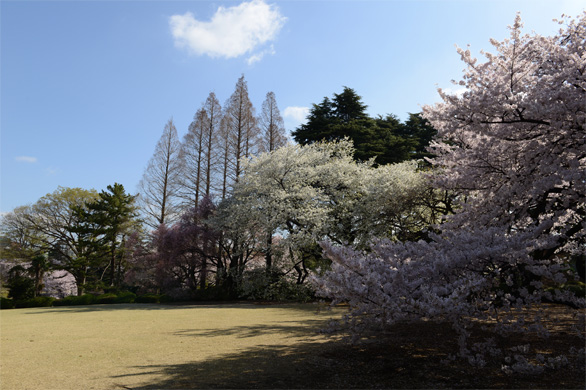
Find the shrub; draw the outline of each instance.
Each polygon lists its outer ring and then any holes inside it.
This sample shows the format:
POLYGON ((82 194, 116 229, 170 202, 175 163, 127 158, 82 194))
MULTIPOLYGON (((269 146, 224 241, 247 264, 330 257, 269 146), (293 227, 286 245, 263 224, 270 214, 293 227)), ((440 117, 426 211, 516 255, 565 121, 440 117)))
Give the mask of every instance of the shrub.
POLYGON ((196 290, 191 292, 190 300, 201 301, 221 301, 230 299, 230 294, 228 290, 219 286, 210 286, 212 287, 207 287, 203 289, 200 288, 196 290))
POLYGON ((28 271, 21 265, 16 265, 9 270, 8 273, 7 286, 9 290, 8 297, 17 300, 24 301, 34 297, 35 289, 35 281, 28 275, 28 271))
POLYGON ((90 305, 96 303, 96 296, 92 294, 86 294, 79 296, 68 296, 62 299, 57 300, 52 304, 55 306, 65 306, 86 305, 90 305))
POLYGON ((160 296, 155 294, 145 294, 143 295, 137 296, 134 301, 136 303, 160 303, 160 296))
POLYGON ((159 299, 161 303, 166 303, 175 302, 176 300, 171 296, 167 294, 164 294, 159 296, 159 299))
POLYGON ((285 301, 307 302, 315 298, 314 290, 309 286, 305 284, 297 284, 295 280, 286 277, 275 272, 269 274, 262 268, 246 271, 239 286, 239 297, 252 300, 285 301))
POLYGON ((582 282, 577 281, 575 282, 571 282, 564 284, 564 288, 572 292, 578 297, 580 297, 584 298, 586 295, 586 284, 582 282))
POLYGON ((110 293, 105 293, 107 294, 102 294, 96 297, 96 303, 101 304, 111 304, 118 303, 115 301, 119 298, 116 294, 110 293))
MULTIPOLYGON (((555 296, 556 290, 559 292, 569 292, 578 298, 586 298, 586 284, 582 282, 578 281, 573 281, 562 284, 557 287, 550 287, 545 290, 555 296)), ((567 304, 573 307, 577 307, 574 303, 569 300, 565 301, 557 302, 567 304)), ((543 301, 548 301, 547 299, 543 301)))
POLYGON ((36 297, 24 300, 15 301, 14 306, 17 308, 21 308, 44 307, 51 307, 56 298, 49 297, 39 296, 41 297, 36 297))
POLYGON ((13 309, 14 307, 14 302, 12 299, 1 297, 0 300, 0 309, 13 309))
POLYGON ((133 293, 128 291, 124 291, 126 292, 121 292, 117 294, 117 298, 115 299, 114 303, 131 303, 135 302, 136 296, 137 295, 133 293))

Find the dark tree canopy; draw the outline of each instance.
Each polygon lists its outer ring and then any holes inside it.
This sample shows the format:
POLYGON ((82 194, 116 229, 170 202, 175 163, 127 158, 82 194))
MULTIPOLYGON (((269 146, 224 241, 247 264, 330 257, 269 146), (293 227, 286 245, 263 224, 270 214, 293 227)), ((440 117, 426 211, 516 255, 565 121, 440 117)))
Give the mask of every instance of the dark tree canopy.
POLYGON ((393 115, 381 116, 373 118, 366 113, 367 105, 362 102, 362 98, 351 88, 344 87, 342 93, 334 94, 331 100, 326 96, 320 104, 314 104, 307 118, 307 122, 292 132, 294 140, 299 144, 306 145, 321 141, 337 141, 346 137, 352 139, 355 149, 355 159, 364 161, 373 158, 377 164, 384 164, 395 163, 411 159, 419 159, 430 156, 425 150, 435 133, 434 129, 418 114, 410 114, 409 118, 404 124, 393 115))
POLYGON ((410 113, 409 117, 402 127, 401 125, 396 133, 396 134, 402 137, 415 141, 415 154, 413 158, 419 159, 432 157, 434 155, 427 151, 427 148, 437 133, 437 130, 432 126, 428 120, 422 117, 420 113, 410 113))
POLYGON ((333 102, 332 103, 333 113, 336 119, 344 123, 348 123, 354 120, 361 120, 368 119, 368 115, 366 113, 367 106, 361 102, 362 98, 352 89, 345 86, 343 92, 339 94, 334 94, 333 102))
POLYGON ((119 286, 121 282, 125 259, 125 240, 134 231, 138 229, 137 212, 135 204, 136 196, 126 193, 122 184, 107 185, 107 191, 102 191, 97 199, 82 206, 73 206, 73 210, 80 223, 67 229, 79 237, 79 241, 85 246, 88 259, 96 272, 96 275, 90 275, 111 286, 119 286))

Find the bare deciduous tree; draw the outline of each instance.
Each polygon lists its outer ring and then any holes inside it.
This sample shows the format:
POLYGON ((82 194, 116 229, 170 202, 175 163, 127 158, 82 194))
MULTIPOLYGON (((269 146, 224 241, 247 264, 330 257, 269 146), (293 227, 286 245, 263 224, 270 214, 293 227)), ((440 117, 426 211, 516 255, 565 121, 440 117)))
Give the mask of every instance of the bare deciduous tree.
POLYGON ((285 133, 284 122, 277 104, 274 92, 268 92, 265 100, 262 105, 262 111, 259 117, 259 124, 261 135, 259 146, 259 151, 264 152, 270 152, 287 144, 287 138, 285 133))
POLYGON ((189 208, 198 206, 201 194, 202 185, 203 169, 205 133, 207 129, 209 119, 205 110, 201 108, 196 113, 193 121, 190 125, 188 131, 184 137, 181 147, 181 154, 182 172, 180 176, 180 181, 179 196, 182 200, 182 205, 189 208))
POLYGON ((209 197, 211 194, 213 170, 213 166, 218 163, 217 148, 217 144, 219 140, 218 135, 220 131, 222 117, 223 115, 221 106, 215 94, 211 92, 206 100, 204 104, 204 110, 206 111, 208 119, 207 126, 204 133, 204 157, 203 161, 204 179, 204 194, 209 197))
POLYGON ((149 225, 155 228, 162 224, 169 224, 176 220, 178 213, 177 201, 179 182, 179 177, 181 173, 180 150, 181 146, 173 120, 170 118, 165 127, 163 133, 157 144, 153 155, 150 160, 139 184, 140 204, 142 210, 146 218, 145 222, 149 225))
POLYGON ((226 128, 225 129, 230 145, 230 168, 228 172, 228 178, 231 184, 237 182, 239 177, 242 173, 241 159, 244 157, 249 157, 255 153, 258 134, 253 106, 249 98, 247 84, 242 75, 238 80, 236 84, 235 90, 227 102, 224 116, 226 128))

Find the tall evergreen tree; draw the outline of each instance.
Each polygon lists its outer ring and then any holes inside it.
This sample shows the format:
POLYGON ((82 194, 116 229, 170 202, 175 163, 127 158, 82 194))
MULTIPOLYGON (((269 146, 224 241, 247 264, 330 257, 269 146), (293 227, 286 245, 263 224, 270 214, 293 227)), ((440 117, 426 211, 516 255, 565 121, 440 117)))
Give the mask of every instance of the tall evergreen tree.
POLYGON ((344 86, 341 94, 335 94, 332 103, 334 117, 344 123, 348 123, 352 121, 369 119, 366 113, 367 105, 363 104, 362 99, 353 89, 344 86))
POLYGON ((437 130, 432 126, 430 122, 419 113, 410 113, 407 120, 396 133, 405 138, 415 141, 415 151, 413 158, 418 159, 429 158, 433 157, 433 154, 428 152, 427 148, 430 144, 432 140, 437 134, 437 130))
POLYGON ((125 241, 130 234, 138 229, 138 213, 135 204, 136 196, 127 194, 121 184, 116 183, 107 187, 107 191, 102 191, 97 199, 82 206, 73 207, 80 223, 69 229, 81 237, 92 255, 93 265, 100 270, 100 275, 96 275, 100 282, 103 282, 103 276, 108 275, 107 282, 110 286, 119 286, 122 280, 125 257, 125 241))
POLYGON ((309 114, 307 123, 300 126, 292 134, 296 142, 306 145, 322 141, 336 141, 347 137, 353 142, 355 150, 354 158, 363 161, 374 158, 377 164, 386 164, 404 161, 413 157, 417 142, 401 136, 398 132, 402 125, 398 119, 391 115, 374 119, 368 116, 366 112, 367 106, 362 102, 362 98, 351 88, 345 87, 341 93, 335 94, 331 100, 326 97, 318 104, 314 104, 309 114))
POLYGON ((120 184, 116 183, 113 185, 108 185, 107 190, 100 193, 98 201, 88 204, 88 212, 92 214, 99 226, 99 230, 102 234, 102 242, 106 246, 109 263, 110 285, 115 286, 119 286, 122 279, 122 269, 125 256, 125 243, 127 236, 137 229, 137 209, 135 205, 136 196, 132 195, 126 193, 124 187, 120 184))

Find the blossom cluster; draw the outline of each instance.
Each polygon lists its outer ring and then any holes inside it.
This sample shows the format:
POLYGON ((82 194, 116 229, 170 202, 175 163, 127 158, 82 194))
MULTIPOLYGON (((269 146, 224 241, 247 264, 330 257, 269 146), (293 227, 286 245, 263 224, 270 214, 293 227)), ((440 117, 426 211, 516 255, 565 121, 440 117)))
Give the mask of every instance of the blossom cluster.
POLYGON ((430 160, 435 169, 429 177, 435 187, 457 194, 456 214, 448 216, 427 241, 403 242, 381 239, 368 253, 349 246, 322 243, 333 264, 331 270, 313 280, 320 294, 336 303, 348 303, 350 308, 346 321, 356 336, 364 329, 382 329, 398 322, 423 320, 450 322, 459 333, 460 355, 476 365, 484 365, 489 356, 502 356, 504 371, 528 373, 563 365, 566 357, 528 357, 531 348, 500 349, 489 341, 473 344, 469 337, 473 319, 495 323, 491 329, 501 336, 519 331, 547 335, 543 312, 528 316, 527 307, 539 307, 544 302, 557 302, 584 309, 585 299, 562 287, 577 280, 576 264, 586 253, 586 54, 586 16, 586 12, 577 19, 562 21, 563 27, 556 36, 521 35, 522 25, 519 15, 510 29, 510 38, 501 42, 491 40, 497 54, 485 53, 486 62, 480 64, 466 49, 457 50, 468 67, 458 84, 467 88, 463 95, 448 95, 439 90, 444 103, 424 107, 424 115, 439 132, 430 150, 438 157, 430 160))

